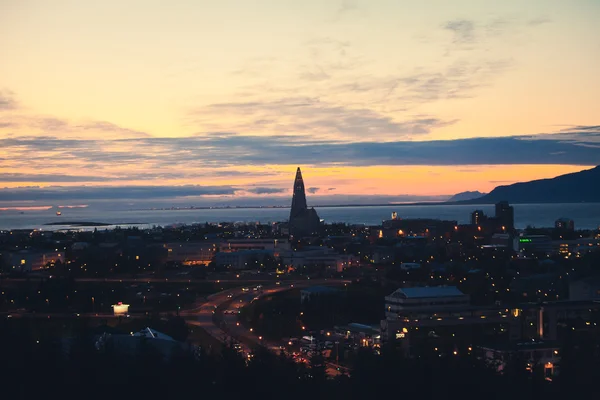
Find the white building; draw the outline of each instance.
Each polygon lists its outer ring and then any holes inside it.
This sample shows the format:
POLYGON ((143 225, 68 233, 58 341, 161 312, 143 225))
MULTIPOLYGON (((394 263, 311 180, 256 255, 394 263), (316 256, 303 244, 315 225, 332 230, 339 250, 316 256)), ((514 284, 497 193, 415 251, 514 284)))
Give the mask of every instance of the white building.
POLYGON ((287 239, 232 239, 222 244, 219 250, 222 252, 229 252, 245 250, 271 250, 277 257, 280 252, 288 251, 291 249, 291 245, 287 239))
POLYGON ((557 250, 552 240, 549 236, 545 235, 521 235, 523 236, 516 237, 513 241, 513 248, 515 252, 535 253, 539 253, 550 254, 557 252, 557 250))
POLYGON ((213 259, 220 246, 220 242, 210 241, 204 241, 200 242, 185 242, 167 243, 163 245, 167 250, 167 261, 177 261, 182 263, 185 265, 208 265, 213 259))
POLYGON ((417 316, 422 313, 425 316, 430 316, 432 312, 440 312, 469 307, 470 301, 470 296, 463 293, 454 286, 439 286, 437 287, 424 287, 402 288, 398 289, 390 295, 385 297, 386 319, 391 320, 397 320, 405 315, 417 316))
POLYGON ((359 260, 352 255, 348 254, 340 254, 331 248, 318 246, 319 247, 311 247, 302 251, 289 251, 282 254, 282 260, 286 266, 291 266, 295 268, 299 268, 311 266, 324 266, 327 268, 333 269, 338 272, 342 272, 346 268, 353 266, 358 266, 359 260))
POLYGON ((144 345, 153 347, 157 351, 164 357, 167 358, 177 349, 187 350, 190 347, 186 344, 175 340, 171 337, 148 327, 136 333, 132 332, 129 334, 115 334, 105 333, 97 337, 95 345, 97 349, 103 351, 108 345, 113 350, 125 355, 135 356, 144 345))
POLYGON ((129 304, 123 304, 122 302, 118 302, 117 304, 112 305, 113 311, 115 316, 126 315, 128 314, 129 310, 129 304))

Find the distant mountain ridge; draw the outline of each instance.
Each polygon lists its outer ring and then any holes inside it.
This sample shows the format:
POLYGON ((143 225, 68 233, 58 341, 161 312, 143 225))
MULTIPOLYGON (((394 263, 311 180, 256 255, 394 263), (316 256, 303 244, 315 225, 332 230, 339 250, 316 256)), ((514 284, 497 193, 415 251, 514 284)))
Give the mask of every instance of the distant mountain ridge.
POLYGON ((480 198, 485 195, 486 195, 486 193, 482 193, 478 191, 467 191, 456 194, 446 201, 451 202, 464 201, 473 200, 479 198, 480 198))
POLYGON ((457 202, 463 204, 490 204, 505 200, 511 203, 577 203, 586 202, 591 203, 600 202, 600 165, 593 168, 574 173, 562 175, 549 179, 543 179, 501 186, 497 187, 488 194, 477 199, 457 202))

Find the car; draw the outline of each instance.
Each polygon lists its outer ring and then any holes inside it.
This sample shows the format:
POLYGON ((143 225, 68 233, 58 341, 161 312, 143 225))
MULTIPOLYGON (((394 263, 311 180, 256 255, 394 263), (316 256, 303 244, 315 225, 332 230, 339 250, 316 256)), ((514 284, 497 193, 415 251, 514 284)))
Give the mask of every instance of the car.
POLYGON ((280 285, 282 283, 280 281, 276 281, 275 283, 276 285, 280 285))
POLYGON ((242 289, 243 292, 248 292, 249 290, 249 288, 245 287, 243 288, 242 289))
POLYGON ((233 296, 232 292, 231 294, 230 292, 227 297, 230 298, 234 297, 233 296))

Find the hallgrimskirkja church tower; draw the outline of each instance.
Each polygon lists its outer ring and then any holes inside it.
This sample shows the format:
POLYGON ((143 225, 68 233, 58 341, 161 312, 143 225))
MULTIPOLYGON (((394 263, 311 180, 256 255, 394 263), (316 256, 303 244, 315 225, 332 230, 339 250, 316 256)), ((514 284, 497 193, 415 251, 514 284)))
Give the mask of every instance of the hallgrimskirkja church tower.
POLYGON ((289 222, 289 231, 291 235, 297 238, 304 236, 309 236, 318 233, 321 227, 319 216, 314 208, 308 208, 306 198, 305 187, 300 168, 298 167, 294 183, 292 203, 291 208, 289 222))

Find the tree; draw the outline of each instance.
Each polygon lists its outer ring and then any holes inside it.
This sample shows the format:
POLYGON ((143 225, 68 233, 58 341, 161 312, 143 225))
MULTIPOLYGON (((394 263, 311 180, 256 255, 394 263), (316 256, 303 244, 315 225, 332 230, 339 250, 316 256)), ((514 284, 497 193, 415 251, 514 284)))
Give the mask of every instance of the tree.
POLYGON ((571 334, 567 336, 564 345, 559 352, 561 359, 559 363, 559 376, 555 379, 562 395, 568 394, 574 396, 578 393, 582 393, 587 392, 593 398, 600 396, 600 387, 591 383, 596 383, 600 381, 600 372, 597 367, 600 362, 600 350, 598 337, 578 337, 576 338, 571 334), (593 392, 597 396, 592 396, 593 392))
POLYGON ((186 340, 189 334, 189 330, 188 326, 183 318, 178 316, 176 317, 170 317, 166 322, 164 326, 164 333, 170 336, 174 339, 182 342, 186 340))
POLYGON ((9 273, 11 269, 9 266, 9 264, 5 257, 1 254, 0 255, 0 273, 9 273))

